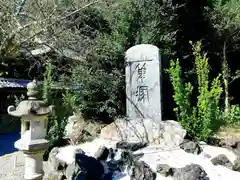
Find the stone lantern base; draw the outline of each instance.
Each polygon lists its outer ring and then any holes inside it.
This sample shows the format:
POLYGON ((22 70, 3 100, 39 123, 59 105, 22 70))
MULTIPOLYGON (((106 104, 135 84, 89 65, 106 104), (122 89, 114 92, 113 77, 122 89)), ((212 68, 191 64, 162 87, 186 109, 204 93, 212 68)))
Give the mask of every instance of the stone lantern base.
POLYGON ((19 140, 15 142, 15 147, 22 151, 25 157, 25 168, 24 179, 27 180, 42 180, 44 175, 43 166, 43 155, 46 149, 48 148, 49 144, 47 140, 43 139, 35 140, 31 140, 29 141, 22 139, 19 140))
POLYGON ((45 151, 46 150, 41 150, 43 151, 23 151, 25 158, 25 168, 24 179, 27 180, 42 180, 44 175, 43 166, 43 155, 45 151))

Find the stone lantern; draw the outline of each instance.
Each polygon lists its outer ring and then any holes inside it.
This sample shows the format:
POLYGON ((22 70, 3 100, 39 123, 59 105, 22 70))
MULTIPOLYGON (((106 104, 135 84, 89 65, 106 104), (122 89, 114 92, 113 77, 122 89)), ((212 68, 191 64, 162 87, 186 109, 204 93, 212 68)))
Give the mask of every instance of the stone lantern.
POLYGON ((11 106, 8 107, 8 111, 9 115, 21 118, 21 138, 13 144, 16 148, 23 152, 25 157, 25 169, 24 178, 27 180, 39 180, 43 179, 44 172, 43 171, 43 157, 44 151, 49 147, 49 142, 45 138, 47 134, 47 129, 48 117, 52 112, 54 106, 48 106, 44 101, 36 99, 39 91, 37 84, 35 79, 31 82, 27 84, 27 93, 28 99, 21 102, 17 107, 11 106))

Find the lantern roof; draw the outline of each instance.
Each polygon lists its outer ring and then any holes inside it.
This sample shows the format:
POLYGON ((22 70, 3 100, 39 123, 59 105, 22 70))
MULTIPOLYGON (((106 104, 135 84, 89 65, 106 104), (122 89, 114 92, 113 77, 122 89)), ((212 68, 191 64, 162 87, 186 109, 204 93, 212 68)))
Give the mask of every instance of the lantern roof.
POLYGON ((32 80, 34 81, 28 83, 27 86, 27 92, 28 100, 21 101, 17 107, 11 106, 8 107, 8 111, 9 115, 15 116, 17 117, 21 117, 29 115, 40 116, 44 116, 52 113, 53 107, 54 106, 49 106, 42 100, 38 100, 37 97, 39 93, 39 89, 36 80, 32 80))

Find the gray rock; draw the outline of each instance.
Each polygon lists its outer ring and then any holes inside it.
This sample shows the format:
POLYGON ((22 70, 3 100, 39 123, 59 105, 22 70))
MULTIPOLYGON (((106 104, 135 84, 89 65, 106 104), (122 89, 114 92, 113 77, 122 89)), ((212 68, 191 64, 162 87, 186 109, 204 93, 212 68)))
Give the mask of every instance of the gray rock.
POLYGON ((75 174, 74 178, 77 180, 82 180, 82 178, 85 178, 85 180, 100 180, 104 174, 104 168, 101 162, 101 161, 98 160, 92 157, 85 155, 81 153, 77 153, 75 159, 77 166, 78 164, 79 170, 77 174, 75 174))
POLYGON ((139 161, 140 158, 144 155, 143 153, 133 154, 132 152, 128 151, 123 151, 121 154, 121 160, 126 164, 129 166, 133 165, 135 163, 133 162, 139 161))
POLYGON ((75 162, 73 163, 68 165, 66 169, 65 173, 67 180, 72 180, 75 175, 75 173, 76 175, 78 171, 79 173, 79 169, 75 162))
POLYGON ((156 122, 160 120, 149 119, 151 118, 146 118, 144 119, 132 119, 128 120, 124 119, 118 119, 113 123, 102 128, 100 137, 105 139, 109 139, 118 141, 137 142, 148 142, 151 144, 159 144, 163 146, 174 147, 172 148, 178 147, 181 142, 183 142, 184 139, 186 135, 186 130, 179 124, 181 123, 171 120, 156 122))
POLYGON ((85 154, 85 153, 82 149, 78 148, 74 150, 74 158, 75 156, 75 155, 79 153, 84 154, 85 154))
POLYGON ((202 152, 202 148, 198 145, 198 143, 188 140, 184 140, 179 146, 181 146, 179 147, 185 151, 185 152, 195 154, 200 154, 202 152))
POLYGON ((66 163, 60 161, 56 156, 58 153, 59 152, 59 148, 55 147, 54 147, 49 154, 48 163, 49 170, 50 169, 54 171, 64 170, 66 167, 66 163))
POLYGON ((240 142, 239 139, 240 138, 234 137, 225 137, 227 138, 222 138, 221 140, 223 145, 225 145, 223 147, 236 149, 237 148, 237 144, 240 142))
POLYGON ((157 173, 159 173, 164 176, 166 177, 171 176, 173 176, 173 172, 174 172, 173 168, 166 164, 158 164, 156 169, 157 171, 157 173))
POLYGON ((117 152, 117 149, 109 148, 109 159, 114 160, 114 158, 117 152))
POLYGON ((240 173, 240 157, 238 157, 234 162, 234 164, 232 169, 235 171, 239 171, 240 173))
POLYGON ((240 153, 240 141, 236 143, 236 148, 240 153))
POLYGON ((230 169, 232 169, 233 165, 229 159, 228 159, 226 155, 222 154, 221 154, 217 156, 212 159, 211 162, 215 165, 221 165, 226 167, 230 169))
POLYGON ((146 142, 140 142, 134 143, 130 143, 126 141, 120 141, 116 143, 116 148, 127 150, 132 151, 136 151, 147 146, 149 144, 146 142))
POLYGON ((208 153, 203 153, 203 155, 204 157, 209 159, 210 157, 211 159, 211 155, 207 154, 208 153))
POLYGON ((109 155, 109 149, 104 146, 101 146, 96 152, 94 155, 94 157, 98 160, 102 161, 106 161, 109 155))
POLYGON ((186 167, 176 169, 173 176, 173 180, 205 180, 207 175, 207 174, 201 166, 196 164, 192 164, 185 166, 186 167))
POLYGON ((155 180, 156 178, 156 173, 152 171, 152 169, 143 161, 138 161, 133 163, 135 164, 132 167, 132 172, 130 176, 131 176, 131 180, 155 180))
POLYGON ((203 141, 201 141, 197 144, 202 145, 207 145, 207 143, 203 141))
POLYGON ((235 144, 231 147, 235 149, 235 151, 237 151, 240 155, 240 141, 236 142, 235 143, 235 144))
POLYGON ((219 138, 215 137, 209 138, 208 143, 210 145, 216 146, 218 147, 222 147, 230 149, 234 149, 236 152, 238 149, 240 154, 240 142, 238 137, 236 137, 232 136, 234 137, 219 138))
POLYGON ((46 176, 45 174, 44 180, 65 180, 66 178, 66 176, 62 173, 64 172, 58 171, 53 171, 49 172, 46 176))
MULTIPOLYGON (((65 173, 66 177, 68 180, 72 180, 73 178, 74 176, 75 178, 76 174, 78 174, 80 170, 79 166, 74 162, 73 163, 68 165, 66 168, 65 173)), ((74 159, 75 159, 77 154, 84 154, 84 151, 82 149, 78 148, 74 150, 74 159)))

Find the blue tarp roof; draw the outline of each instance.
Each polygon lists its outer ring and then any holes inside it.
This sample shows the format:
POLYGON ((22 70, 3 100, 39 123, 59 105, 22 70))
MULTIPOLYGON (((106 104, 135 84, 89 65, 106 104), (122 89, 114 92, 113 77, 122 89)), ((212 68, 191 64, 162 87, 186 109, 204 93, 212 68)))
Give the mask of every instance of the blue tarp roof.
POLYGON ((18 79, 4 78, 0 78, 0 88, 5 88, 3 87, 12 88, 26 88, 27 84, 32 80, 22 80, 18 79))
MULTIPOLYGON (((33 80, 24 80, 20 79, 6 78, 0 78, 0 88, 26 88, 28 83, 32 81, 33 80)), ((80 88, 80 85, 71 85, 67 86, 61 85, 58 83, 54 84, 52 86, 53 89, 76 89, 80 88)), ((42 82, 39 83, 42 84, 42 82)))

